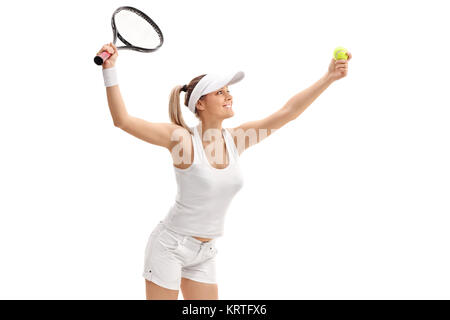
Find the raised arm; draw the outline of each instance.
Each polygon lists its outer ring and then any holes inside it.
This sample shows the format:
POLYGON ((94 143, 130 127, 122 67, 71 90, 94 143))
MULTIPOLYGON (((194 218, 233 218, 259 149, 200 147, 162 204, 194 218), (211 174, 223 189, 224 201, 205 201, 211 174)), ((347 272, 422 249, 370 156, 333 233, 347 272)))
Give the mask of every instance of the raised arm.
POLYGON ((336 80, 346 76, 347 72, 347 61, 351 59, 351 53, 348 52, 348 60, 341 60, 335 61, 333 58, 326 74, 316 82, 308 88, 298 93, 288 100, 285 105, 274 113, 263 119, 244 123, 235 128, 231 129, 238 150, 240 154, 251 146, 258 143, 289 122, 295 119, 327 88, 336 80))
MULTIPOLYGON (((145 120, 131 116, 128 113, 118 85, 106 87, 107 99, 111 115, 115 126, 136 137, 149 143, 167 148, 169 152, 177 141, 171 141, 175 129, 185 129, 173 123, 159 123, 149 122, 145 120)), ((118 55, 117 48, 112 43, 103 46, 99 53, 105 50, 112 54, 110 58, 104 62, 103 69, 113 68, 118 55)))

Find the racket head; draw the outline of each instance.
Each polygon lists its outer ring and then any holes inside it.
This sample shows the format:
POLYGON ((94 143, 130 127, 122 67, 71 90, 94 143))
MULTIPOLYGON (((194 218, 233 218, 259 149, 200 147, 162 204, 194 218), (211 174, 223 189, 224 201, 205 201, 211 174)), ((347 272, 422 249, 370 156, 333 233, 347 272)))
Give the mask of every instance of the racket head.
POLYGON ((129 6, 122 6, 115 10, 111 18, 111 23, 113 34, 113 43, 116 44, 117 38, 126 45, 122 46, 117 46, 117 49, 124 49, 142 52, 153 52, 159 49, 164 44, 164 37, 161 30, 155 22, 146 14, 140 10, 129 6), (146 34, 147 41, 150 36, 153 43, 148 45, 137 44, 140 40, 133 39, 135 44, 132 44, 133 32, 125 30, 122 31, 118 26, 119 20, 126 21, 126 19, 120 17, 121 12, 129 15, 129 19, 133 19, 134 27, 138 27, 140 30, 140 34, 146 34), (155 37, 155 32, 159 40, 156 45, 153 45, 155 37), (135 25, 138 21, 141 25, 135 25), (142 22, 146 23, 145 27, 142 22), (139 20, 135 19, 139 16, 139 20), (153 35, 149 34, 153 33, 153 35))
MULTIPOLYGON (((111 24, 113 35, 113 43, 115 46, 118 38, 126 45, 122 46, 116 46, 117 49, 124 49, 142 52, 153 52, 159 49, 164 44, 164 38, 162 32, 158 26, 150 17, 140 10, 129 6, 122 6, 115 10, 111 18, 111 24), (119 20, 123 21, 123 18, 119 19, 118 18, 121 13, 127 13, 130 26, 130 28, 119 29, 117 24, 119 20), (137 43, 142 43, 148 45, 137 45, 137 43)), ((106 50, 94 57, 95 64, 102 65, 111 55, 106 50)))

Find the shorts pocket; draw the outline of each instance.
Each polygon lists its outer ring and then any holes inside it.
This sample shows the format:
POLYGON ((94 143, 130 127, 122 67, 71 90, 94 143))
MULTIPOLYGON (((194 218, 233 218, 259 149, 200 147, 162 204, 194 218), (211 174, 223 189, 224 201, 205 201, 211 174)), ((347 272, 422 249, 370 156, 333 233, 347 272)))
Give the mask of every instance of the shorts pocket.
POLYGON ((164 229, 159 235, 158 239, 159 243, 163 245, 168 251, 176 251, 181 245, 181 239, 180 239, 170 231, 166 229, 164 229))

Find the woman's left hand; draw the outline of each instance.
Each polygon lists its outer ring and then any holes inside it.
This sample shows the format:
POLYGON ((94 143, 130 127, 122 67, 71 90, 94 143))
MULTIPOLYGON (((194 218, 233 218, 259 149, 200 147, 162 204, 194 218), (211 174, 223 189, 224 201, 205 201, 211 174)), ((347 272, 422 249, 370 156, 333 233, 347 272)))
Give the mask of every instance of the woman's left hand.
POLYGON ((347 60, 335 60, 333 57, 329 66, 328 71, 328 75, 333 81, 338 80, 346 76, 348 72, 348 61, 351 60, 352 56, 350 52, 347 52, 348 58, 347 60))

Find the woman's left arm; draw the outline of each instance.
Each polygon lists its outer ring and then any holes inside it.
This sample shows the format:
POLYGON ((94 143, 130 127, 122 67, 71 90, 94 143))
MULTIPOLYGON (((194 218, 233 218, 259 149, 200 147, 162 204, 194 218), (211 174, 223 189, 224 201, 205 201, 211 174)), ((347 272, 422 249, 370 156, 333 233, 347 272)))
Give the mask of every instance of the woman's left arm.
POLYGON ((283 126, 287 123, 295 119, 327 88, 335 81, 347 76, 348 66, 348 62, 352 56, 348 51, 348 60, 335 60, 333 57, 329 67, 327 73, 320 79, 308 88, 300 92, 289 99, 283 107, 267 117, 259 120, 246 122, 237 127, 231 129, 231 134, 233 135, 236 146, 240 154, 251 146, 258 143, 283 126))
POLYGON ((335 81, 340 79, 346 76, 348 71, 348 62, 352 56, 348 51, 348 60, 336 60, 333 58, 329 65, 328 72, 318 81, 308 88, 295 95, 286 103, 285 107, 289 110, 288 113, 293 121, 295 119, 314 101, 315 101, 317 97, 335 81))

